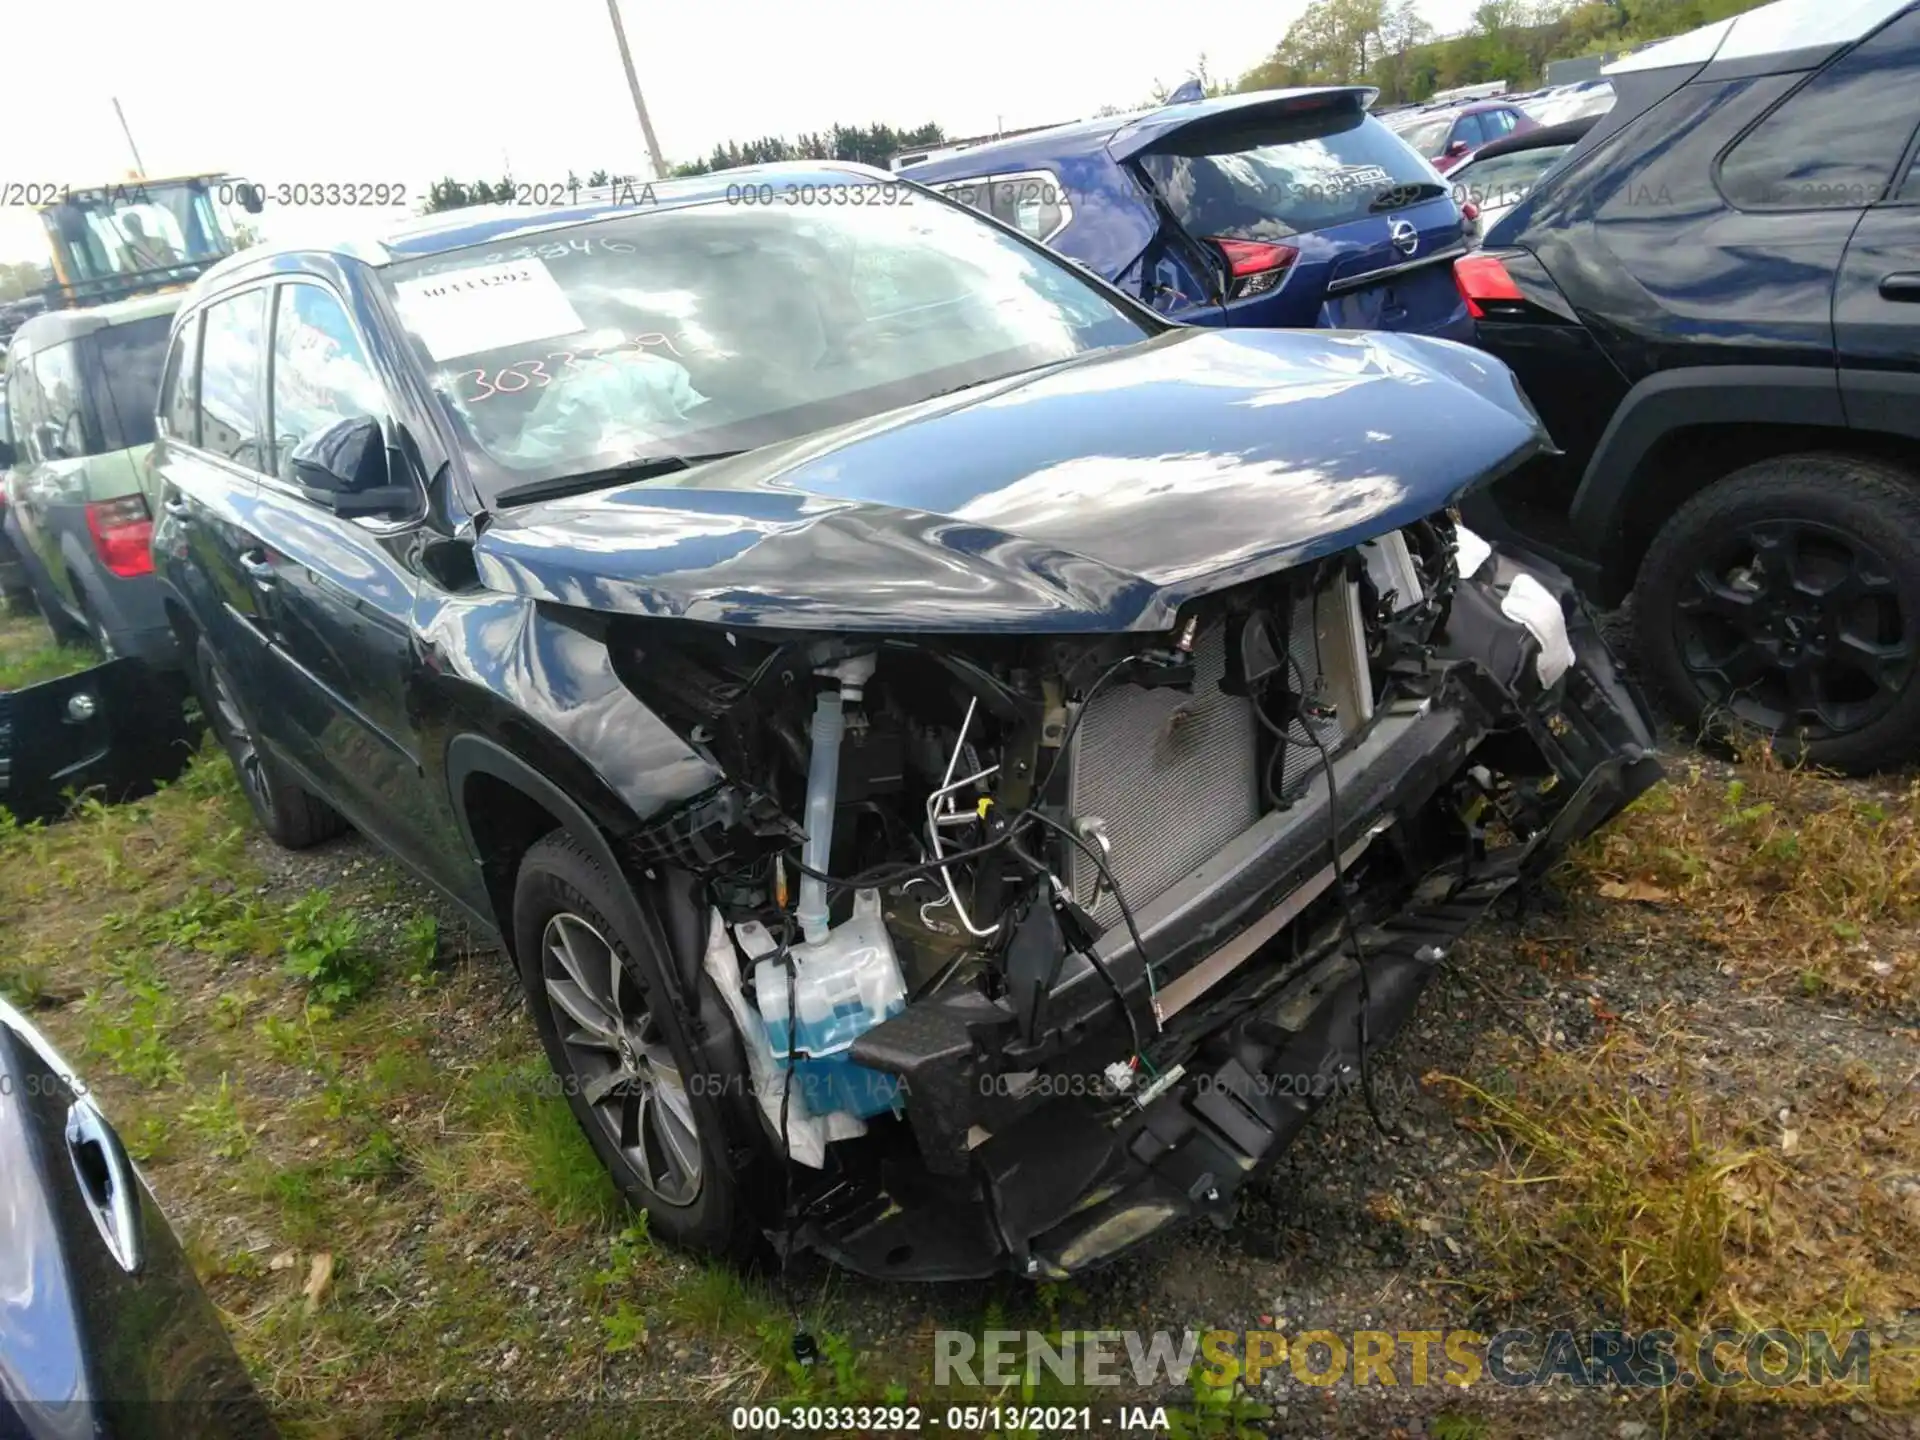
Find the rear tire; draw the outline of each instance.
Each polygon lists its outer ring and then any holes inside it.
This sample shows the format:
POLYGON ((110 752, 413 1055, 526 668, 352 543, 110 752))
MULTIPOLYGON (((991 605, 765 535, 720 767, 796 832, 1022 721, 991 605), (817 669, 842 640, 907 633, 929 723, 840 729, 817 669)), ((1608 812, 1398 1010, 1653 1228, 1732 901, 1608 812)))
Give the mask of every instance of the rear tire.
POLYGON ((329 804, 299 786, 255 741, 252 726, 211 646, 203 637, 196 644, 194 674, 201 707, 208 722, 229 757, 261 828, 284 849, 297 850, 309 848, 344 833, 349 825, 329 804))
POLYGON ((75 622, 60 603, 57 594, 49 587, 48 593, 43 595, 36 590, 32 596, 56 642, 64 646, 85 646, 95 643, 92 634, 86 626, 75 622))
POLYGON ((111 635, 88 598, 86 592, 76 584, 76 592, 89 641, 101 654, 104 660, 112 660, 118 657, 120 652, 111 635))
MULTIPOLYGON (((686 1076, 703 1076, 680 1015, 668 1007, 660 927, 635 935, 621 922, 624 880, 608 875, 585 848, 565 831, 554 831, 530 847, 519 866, 512 911, 514 947, 540 1037, 578 1124, 627 1201, 648 1213, 651 1234, 743 1264, 759 1259, 766 1247, 734 1165, 760 1139, 732 1137, 718 1097, 732 1086, 688 1084, 686 1076)), ((644 908, 646 896, 631 895, 644 908)))
POLYGON ((1907 470, 1877 459, 1832 453, 1775 457, 1745 467, 1696 494, 1664 524, 1642 562, 1634 593, 1635 626, 1646 674, 1674 704, 1681 720, 1723 740, 1745 731, 1770 734, 1776 754, 1852 773, 1894 766, 1920 753, 1920 483, 1907 470))

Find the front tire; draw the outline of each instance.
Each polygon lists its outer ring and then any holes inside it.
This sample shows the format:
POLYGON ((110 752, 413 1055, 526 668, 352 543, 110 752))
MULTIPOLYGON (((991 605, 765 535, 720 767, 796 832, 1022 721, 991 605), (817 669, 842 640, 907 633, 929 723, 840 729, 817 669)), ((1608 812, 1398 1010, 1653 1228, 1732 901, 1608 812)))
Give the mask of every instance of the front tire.
POLYGON ((518 870, 512 916, 515 951, 543 1045, 580 1127, 625 1198, 648 1213, 650 1232, 672 1242, 744 1263, 759 1257, 763 1243, 729 1156, 727 1123, 713 1086, 689 1085, 687 1077, 700 1074, 680 1016, 669 1007, 663 971, 670 962, 654 932, 635 934, 617 917, 629 912, 617 887, 623 887, 571 835, 557 830, 530 847, 518 870))
POLYGON ((229 679, 209 643, 202 636, 196 644, 194 674, 201 707, 213 731, 227 753, 261 828, 277 843, 288 850, 303 850, 338 836, 348 828, 345 819, 327 803, 299 786, 255 740, 252 727, 229 679))
POLYGON ((1766 733, 1782 756, 1854 773, 1896 765, 1920 753, 1920 684, 1913 683, 1920 656, 1920 489, 1911 473, 1879 460, 1832 453, 1776 457, 1741 469, 1694 496, 1663 525, 1643 561, 1634 593, 1635 623, 1646 671, 1688 723, 1723 738, 1744 730, 1766 733))

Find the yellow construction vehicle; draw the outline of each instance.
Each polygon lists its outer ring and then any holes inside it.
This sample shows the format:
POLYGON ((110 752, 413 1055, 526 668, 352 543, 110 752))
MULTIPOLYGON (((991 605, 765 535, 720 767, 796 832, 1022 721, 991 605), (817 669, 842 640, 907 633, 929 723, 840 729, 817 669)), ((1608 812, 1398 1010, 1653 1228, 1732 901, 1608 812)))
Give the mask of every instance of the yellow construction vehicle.
POLYGON ((246 216, 260 214, 263 200, 259 188, 223 172, 167 178, 133 178, 85 188, 62 187, 56 198, 37 207, 51 244, 53 278, 48 304, 61 308, 81 307, 183 287, 212 265, 251 241, 252 235, 246 216))

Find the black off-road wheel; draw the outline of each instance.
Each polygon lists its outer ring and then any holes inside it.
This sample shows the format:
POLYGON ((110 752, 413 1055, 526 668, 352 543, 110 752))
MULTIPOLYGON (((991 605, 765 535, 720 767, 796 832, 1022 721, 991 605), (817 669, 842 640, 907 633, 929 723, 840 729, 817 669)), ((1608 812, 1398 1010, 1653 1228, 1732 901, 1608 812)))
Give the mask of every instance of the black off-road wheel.
POLYGON ((708 1083, 687 1037, 684 1018, 673 1010, 664 976, 671 959, 656 926, 637 933, 618 917, 631 913, 623 898, 644 905, 568 834, 558 830, 532 845, 519 866, 512 915, 515 951, 541 1038, 574 1117, 625 1198, 647 1212, 652 1235, 745 1265, 764 1257, 764 1241, 729 1157, 759 1143, 756 1136, 730 1148, 727 1115, 718 1099, 739 1076, 708 1083))
POLYGON ((306 849, 342 834, 349 826, 336 810, 292 780, 257 743, 249 721, 224 670, 207 641, 201 637, 195 648, 195 685, 205 717, 230 759, 261 828, 278 844, 290 850, 306 849))
POLYGON ((1914 679, 1920 652, 1920 479, 1876 458, 1806 453, 1771 459, 1741 469, 1691 498, 1660 530, 1642 563, 1634 595, 1635 626, 1647 674, 1674 704, 1680 719, 1719 739, 1761 731, 1781 756, 1853 773, 1895 766, 1920 753, 1920 686, 1914 679))

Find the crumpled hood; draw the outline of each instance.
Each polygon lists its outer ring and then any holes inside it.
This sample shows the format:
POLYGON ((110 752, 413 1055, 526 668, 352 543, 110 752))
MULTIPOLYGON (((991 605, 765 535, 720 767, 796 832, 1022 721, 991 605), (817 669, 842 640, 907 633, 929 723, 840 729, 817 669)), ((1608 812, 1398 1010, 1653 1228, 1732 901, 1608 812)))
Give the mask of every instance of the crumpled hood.
POLYGON ((1182 329, 1136 346, 961 392, 666 477, 500 512, 475 547, 482 581, 494 588, 590 609, 754 626, 868 630, 1081 632, 1168 628, 1184 600, 1351 546, 1430 514, 1551 445, 1509 370, 1492 356, 1445 341, 1383 333, 1182 329))

